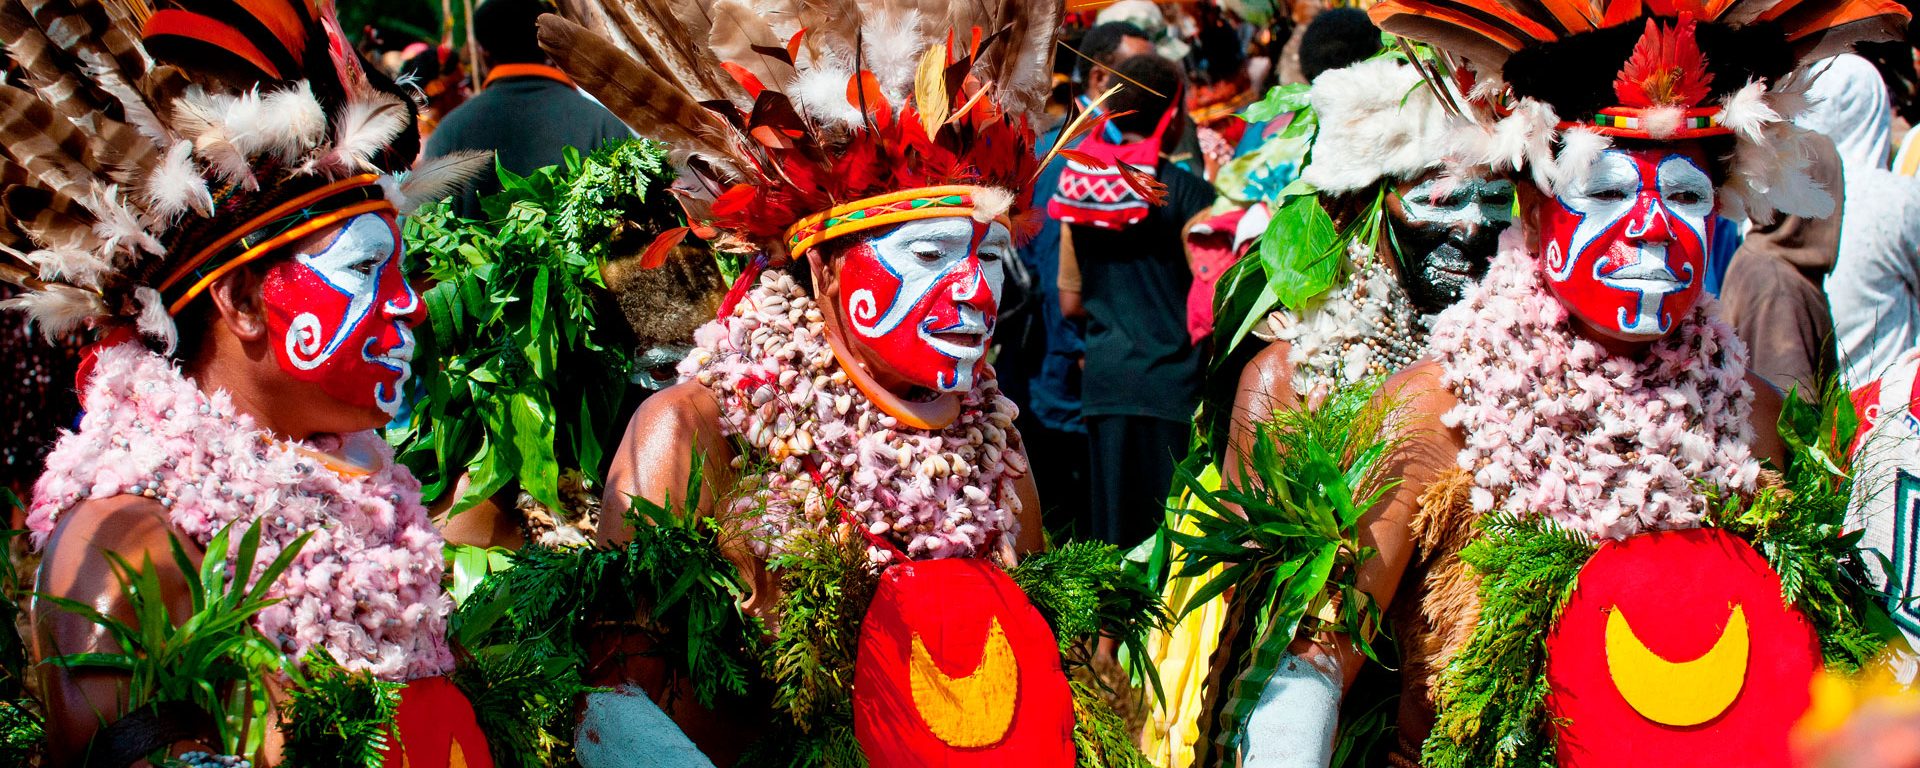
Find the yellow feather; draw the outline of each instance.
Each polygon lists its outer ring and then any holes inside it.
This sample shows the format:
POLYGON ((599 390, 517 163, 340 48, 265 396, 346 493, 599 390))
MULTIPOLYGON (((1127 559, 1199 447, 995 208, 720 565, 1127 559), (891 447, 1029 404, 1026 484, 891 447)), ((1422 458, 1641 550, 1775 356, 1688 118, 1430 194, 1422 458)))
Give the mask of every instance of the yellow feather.
POLYGON ((937 43, 923 53, 917 69, 914 88, 915 104, 921 123, 929 137, 933 136, 946 119, 950 103, 945 77, 947 46, 943 43, 937 43))

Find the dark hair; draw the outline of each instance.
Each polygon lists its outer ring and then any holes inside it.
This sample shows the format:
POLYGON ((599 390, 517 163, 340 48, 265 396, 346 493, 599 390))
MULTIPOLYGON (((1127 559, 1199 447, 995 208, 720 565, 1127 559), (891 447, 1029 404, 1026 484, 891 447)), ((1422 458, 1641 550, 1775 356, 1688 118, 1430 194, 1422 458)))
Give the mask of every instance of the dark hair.
POLYGON ((1354 8, 1335 8, 1323 12, 1314 18, 1302 33, 1299 54, 1303 76, 1310 82, 1325 71, 1347 67, 1369 58, 1382 48, 1380 29, 1375 27, 1365 11, 1354 8))
MULTIPOLYGON (((1517 97, 1536 99, 1550 104, 1563 119, 1586 115, 1616 103, 1613 83, 1646 28, 1645 23, 1635 22, 1526 48, 1513 54, 1503 67, 1503 75, 1517 97)), ((1776 82, 1793 70, 1795 59, 1782 27, 1776 22, 1763 22, 1736 28, 1720 24, 1700 23, 1695 34, 1711 76, 1709 99, 1719 99, 1745 86, 1751 78, 1776 82)))
POLYGON ((1115 64, 1114 58, 1122 43, 1127 37, 1150 40, 1147 33, 1137 26, 1127 22, 1108 22, 1089 29, 1081 38, 1078 49, 1084 55, 1075 68, 1076 79, 1083 82, 1094 66, 1093 62, 1110 67, 1115 64))
POLYGON ((493 64, 518 63, 542 63, 546 61, 546 55, 539 45, 537 21, 540 15, 554 10, 550 4, 541 0, 485 0, 474 12, 473 22, 474 38, 493 64))
POLYGON ((1157 54, 1144 54, 1124 60, 1115 69, 1123 86, 1104 106, 1114 113, 1129 112, 1114 119, 1112 123, 1122 131, 1144 135, 1151 133, 1169 109, 1178 107, 1185 76, 1179 65, 1157 54))

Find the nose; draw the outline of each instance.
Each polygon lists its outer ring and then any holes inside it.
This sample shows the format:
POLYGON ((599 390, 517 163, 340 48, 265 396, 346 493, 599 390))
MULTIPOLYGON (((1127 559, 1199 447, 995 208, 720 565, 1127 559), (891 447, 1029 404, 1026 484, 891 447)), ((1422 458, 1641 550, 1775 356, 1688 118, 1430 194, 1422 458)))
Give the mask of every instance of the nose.
POLYGON ((1628 241, 1651 243, 1664 243, 1673 241, 1671 217, 1663 204, 1651 196, 1642 196, 1640 205, 1630 217, 1625 234, 1628 241))

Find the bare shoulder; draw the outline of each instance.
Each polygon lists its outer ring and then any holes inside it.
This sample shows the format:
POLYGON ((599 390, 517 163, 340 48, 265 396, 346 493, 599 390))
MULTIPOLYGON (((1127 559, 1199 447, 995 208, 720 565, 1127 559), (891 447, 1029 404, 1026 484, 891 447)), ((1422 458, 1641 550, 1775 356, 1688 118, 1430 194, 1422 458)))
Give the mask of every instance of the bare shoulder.
POLYGON ((1786 449, 1778 434, 1778 424, 1784 404, 1784 398, 1780 391, 1764 378, 1750 371, 1744 377, 1753 393, 1751 419, 1754 435, 1752 453, 1754 457, 1768 463, 1775 468, 1784 468, 1786 449))
POLYGON ((1444 381, 1444 370, 1439 362, 1431 358, 1423 358, 1393 375, 1383 385, 1378 396, 1402 409, 1405 414, 1417 423, 1438 425, 1442 416, 1459 404, 1459 400, 1444 381))
MULTIPOLYGON (((185 583, 172 556, 172 539, 177 535, 190 558, 198 559, 198 546, 177 533, 169 521, 164 506, 152 499, 128 494, 80 503, 64 515, 47 542, 35 585, 38 592, 95 606, 111 613, 120 613, 121 589, 105 553, 115 553, 137 568, 151 564, 164 583, 185 583)), ((58 627, 47 626, 50 621, 67 614, 56 612, 50 604, 36 600, 33 607, 34 621, 41 628, 37 635, 47 632, 68 636, 74 628, 85 634, 86 628, 74 627, 64 632, 58 627)), ((43 635, 36 640, 55 639, 50 635, 43 635)))
POLYGON ((1252 418, 1270 416, 1272 412, 1293 407, 1300 399, 1300 394, 1295 391, 1292 382, 1294 367, 1289 359, 1291 344, 1285 341, 1274 341, 1249 361, 1241 373, 1235 395, 1237 415, 1252 418))
MULTIPOLYGON (((621 519, 634 496, 669 505, 679 501, 692 471, 693 456, 700 455, 706 486, 718 488, 717 480, 728 472, 733 451, 721 431, 721 403, 708 388, 696 382, 682 382, 651 395, 632 416, 607 473, 600 530, 604 541, 623 541, 625 525, 621 519)), ((711 504, 711 494, 702 502, 711 504)))

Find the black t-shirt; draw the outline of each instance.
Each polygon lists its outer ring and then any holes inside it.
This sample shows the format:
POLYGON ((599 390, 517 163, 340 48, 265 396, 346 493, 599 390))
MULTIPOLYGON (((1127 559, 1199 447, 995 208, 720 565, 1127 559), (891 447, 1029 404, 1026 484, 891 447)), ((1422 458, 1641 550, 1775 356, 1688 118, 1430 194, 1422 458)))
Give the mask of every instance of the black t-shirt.
POLYGON ((1185 223, 1212 204, 1216 193, 1204 179, 1164 161, 1157 176, 1168 187, 1167 202, 1133 227, 1117 231, 1081 225, 1072 226, 1074 250, 1082 279, 1082 300, 1088 314, 1082 404, 1085 416, 1144 416, 1182 422, 1190 421, 1201 389, 1203 366, 1201 350, 1191 343, 1186 322, 1187 297, 1192 279, 1181 235, 1185 223))
MULTIPOLYGON (((608 139, 632 137, 633 133, 603 106, 578 93, 572 86, 539 76, 500 78, 446 116, 428 138, 423 154, 427 159, 465 150, 495 150, 500 166, 520 176, 563 161, 563 147, 574 146, 584 155, 592 152, 608 139)), ((482 217, 477 198, 501 189, 496 175, 489 170, 455 204, 456 213, 469 218, 482 217)))

